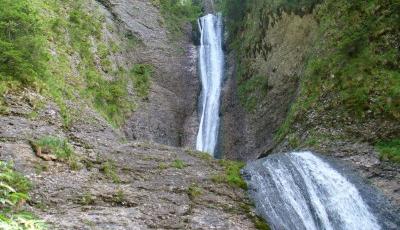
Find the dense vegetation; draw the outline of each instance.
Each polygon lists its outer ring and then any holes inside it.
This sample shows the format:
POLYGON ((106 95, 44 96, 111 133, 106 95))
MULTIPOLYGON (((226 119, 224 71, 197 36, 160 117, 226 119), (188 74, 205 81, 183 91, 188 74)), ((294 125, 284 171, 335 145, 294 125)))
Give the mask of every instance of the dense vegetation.
POLYGON ((0 229, 30 230, 36 230, 45 229, 46 227, 43 221, 37 219, 30 213, 25 211, 21 211, 23 205, 29 198, 28 193, 31 187, 30 182, 24 177, 20 174, 16 172, 12 169, 12 165, 6 163, 0 160, 0 229))
MULTIPOLYGON (((104 42, 102 31, 106 26, 104 17, 98 13, 96 9, 88 10, 88 1, 78 0, 69 0, 65 1, 57 0, 32 1, 24 0, 0 0, 0 57, 0 94, 11 93, 27 88, 43 93, 57 103, 61 110, 65 125, 68 126, 77 112, 72 108, 67 108, 67 101, 75 101, 82 98, 99 111, 110 122, 116 126, 120 125, 127 114, 135 108, 134 101, 128 97, 127 85, 139 75, 135 73, 118 66, 113 66, 109 56, 119 51, 122 45, 135 45, 136 39, 127 36, 125 44, 118 43, 114 41, 104 42)), ((149 79, 141 89, 140 95, 144 95, 149 87, 149 79)), ((0 111, 7 113, 4 102, 0 99, 0 111)), ((147 70, 146 79, 150 76, 147 70)))
MULTIPOLYGON (((314 11, 314 15, 319 23, 319 36, 305 67, 305 74, 300 79, 300 93, 290 110, 288 117, 276 136, 276 140, 280 140, 290 133, 292 125, 297 122, 301 122, 307 112, 311 109, 315 110, 319 113, 339 118, 336 125, 345 124, 349 119, 356 123, 362 123, 369 120, 378 120, 394 121, 400 119, 400 32, 399 1, 393 0, 382 0, 360 1, 330 0, 320 1, 314 0, 282 1, 256 0, 245 1, 229 0, 221 0, 220 4, 227 18, 230 37, 230 48, 236 52, 238 57, 238 91, 242 104, 251 112, 268 89, 268 76, 260 75, 252 66, 256 53, 266 59, 271 48, 265 41, 266 31, 269 25, 281 15, 281 10, 302 14, 314 11)), ((394 138, 398 133, 385 138, 394 138)))
POLYGON ((266 36, 269 25, 274 23, 281 11, 292 12, 302 14, 311 11, 320 0, 296 0, 298 1, 286 0, 273 1, 265 0, 251 0, 247 1, 231 0, 219 0, 218 5, 225 16, 226 27, 229 33, 228 40, 228 45, 230 49, 235 51, 237 59, 238 94, 242 104, 249 112, 253 112, 260 101, 259 98, 265 97, 269 87, 268 82, 268 77, 264 73, 260 73, 254 65, 256 58, 262 58, 266 60, 271 47, 266 36))

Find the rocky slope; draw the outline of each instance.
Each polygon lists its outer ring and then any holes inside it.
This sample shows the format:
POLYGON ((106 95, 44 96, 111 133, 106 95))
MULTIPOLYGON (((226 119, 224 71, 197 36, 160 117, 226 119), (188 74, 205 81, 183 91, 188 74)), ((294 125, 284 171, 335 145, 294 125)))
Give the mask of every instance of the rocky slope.
POLYGON ((24 173, 34 184, 30 200, 26 208, 48 222, 52 229, 195 229, 255 229, 252 220, 255 216, 243 190, 224 183, 215 182, 214 177, 225 173, 222 165, 202 153, 144 142, 128 142, 102 118, 88 110, 81 111, 86 120, 76 124, 68 131, 61 128, 62 119, 55 105, 49 104, 34 121, 22 115, 31 112, 32 108, 19 98, 12 98, 15 104, 11 106, 13 116, 2 116, 0 120, 1 126, 0 159, 4 161, 12 161, 17 170, 24 173), (29 140, 35 140, 44 136, 66 137, 72 145, 78 162, 72 169, 67 163, 60 161, 46 161, 36 154, 29 140))

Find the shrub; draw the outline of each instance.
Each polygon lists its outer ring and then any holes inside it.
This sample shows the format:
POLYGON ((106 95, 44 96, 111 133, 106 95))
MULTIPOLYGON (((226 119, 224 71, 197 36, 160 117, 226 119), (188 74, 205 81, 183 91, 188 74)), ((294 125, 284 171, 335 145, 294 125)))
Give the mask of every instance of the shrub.
POLYGON ((31 214, 27 212, 23 212, 19 211, 21 207, 29 198, 28 193, 31 187, 30 182, 22 175, 14 171, 11 164, 8 164, 0 160, 0 229, 5 229, 38 230, 45 229, 46 227, 43 221, 37 219, 31 214))
POLYGON ((45 48, 45 39, 39 19, 38 13, 36 8, 26 0, 0 0, 0 71, 1 81, 15 81, 26 86, 39 86, 37 80, 45 78, 47 76, 45 64, 48 59, 45 48))
POLYGON ((80 198, 78 202, 79 204, 84 205, 93 205, 95 203, 95 199, 96 197, 90 193, 89 192, 85 192, 80 198))

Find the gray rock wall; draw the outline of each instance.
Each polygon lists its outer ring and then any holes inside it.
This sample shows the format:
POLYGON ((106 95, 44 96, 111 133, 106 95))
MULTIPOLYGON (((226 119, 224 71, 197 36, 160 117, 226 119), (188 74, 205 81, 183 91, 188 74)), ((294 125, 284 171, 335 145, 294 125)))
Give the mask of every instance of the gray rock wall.
POLYGON ((111 23, 115 23, 121 32, 115 36, 128 33, 132 34, 140 40, 142 44, 130 52, 122 53, 119 59, 129 65, 137 63, 153 65, 154 69, 149 97, 139 102, 137 109, 125 123, 123 130, 128 139, 135 140, 146 140, 173 146, 194 146, 194 137, 197 124, 196 101, 199 89, 196 66, 196 49, 190 39, 191 29, 189 25, 183 37, 176 40, 171 39, 171 35, 165 25, 164 20, 157 7, 153 5, 151 1, 127 0, 103 0, 99 1, 109 13, 107 18, 111 23))
POLYGON ((265 58, 262 49, 254 54, 251 67, 255 73, 267 78, 268 83, 268 87, 266 95, 258 98, 257 105, 254 111, 249 112, 242 107, 237 94, 238 90, 235 61, 235 53, 228 56, 227 70, 226 74, 227 78, 224 89, 222 112, 222 127, 221 148, 227 158, 247 160, 255 159, 262 154, 271 150, 274 146, 273 136, 286 117, 290 104, 296 95, 299 79, 302 73, 308 53, 311 48, 316 35, 317 24, 312 15, 310 14, 302 16, 283 13, 274 25, 270 25, 263 42, 265 44, 265 50, 270 49, 265 58))

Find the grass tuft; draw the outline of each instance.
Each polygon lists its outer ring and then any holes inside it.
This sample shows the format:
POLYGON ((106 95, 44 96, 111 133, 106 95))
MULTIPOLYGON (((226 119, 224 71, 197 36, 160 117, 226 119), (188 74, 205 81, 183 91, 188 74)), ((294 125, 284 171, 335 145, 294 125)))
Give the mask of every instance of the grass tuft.
POLYGON ((187 193, 190 199, 193 200, 195 198, 201 196, 203 192, 202 188, 195 184, 193 184, 188 188, 187 193))
POLYGON ((100 169, 107 178, 112 180, 115 183, 120 183, 121 181, 116 171, 115 164, 114 162, 110 161, 106 161, 101 165, 101 169, 100 169))
POLYGON ((186 163, 183 161, 179 159, 176 159, 171 165, 171 166, 176 168, 178 169, 182 169, 186 167, 187 167, 186 163))
POLYGON ((247 190, 247 184, 243 179, 241 176, 240 171, 245 165, 243 162, 232 161, 228 160, 223 160, 219 161, 220 165, 223 166, 224 170, 224 174, 216 174, 212 176, 211 180, 217 183, 226 183, 230 185, 231 186, 241 188, 245 190, 247 190))
POLYGON ((78 157, 75 154, 73 148, 66 139, 61 138, 53 136, 45 136, 33 142, 32 143, 37 155, 50 155, 55 156, 57 160, 63 161, 67 162, 72 170, 76 170, 80 169, 80 165, 78 157))
POLYGON ((375 144, 376 149, 377 149, 380 154, 380 159, 383 160, 388 160, 396 163, 400 163, 400 139, 392 139, 394 140, 382 141, 381 141, 375 144))

